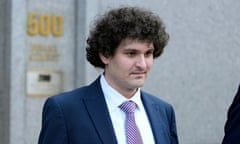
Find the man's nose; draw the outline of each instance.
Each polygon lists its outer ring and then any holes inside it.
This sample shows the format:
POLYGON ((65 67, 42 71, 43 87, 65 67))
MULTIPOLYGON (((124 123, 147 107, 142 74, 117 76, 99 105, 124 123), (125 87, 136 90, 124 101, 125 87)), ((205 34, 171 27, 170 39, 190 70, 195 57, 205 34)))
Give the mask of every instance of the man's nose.
POLYGON ((147 65, 145 56, 143 55, 141 55, 137 57, 136 66, 142 68, 146 68, 147 65))

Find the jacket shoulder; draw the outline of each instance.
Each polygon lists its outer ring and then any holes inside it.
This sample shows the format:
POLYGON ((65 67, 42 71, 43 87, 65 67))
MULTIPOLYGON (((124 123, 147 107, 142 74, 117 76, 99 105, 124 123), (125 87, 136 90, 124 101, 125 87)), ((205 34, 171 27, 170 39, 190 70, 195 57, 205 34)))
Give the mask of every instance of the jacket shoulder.
POLYGON ((102 92, 100 84, 99 78, 92 82, 91 84, 74 89, 70 91, 63 92, 53 96, 49 97, 48 99, 55 101, 58 103, 63 104, 72 104, 72 103, 81 101, 83 99, 87 99, 96 98, 96 94, 102 94, 102 92))
POLYGON ((151 94, 144 91, 141 91, 141 93, 143 101, 147 101, 153 103, 157 105, 160 105, 166 107, 172 107, 172 105, 166 101, 156 96, 151 94))

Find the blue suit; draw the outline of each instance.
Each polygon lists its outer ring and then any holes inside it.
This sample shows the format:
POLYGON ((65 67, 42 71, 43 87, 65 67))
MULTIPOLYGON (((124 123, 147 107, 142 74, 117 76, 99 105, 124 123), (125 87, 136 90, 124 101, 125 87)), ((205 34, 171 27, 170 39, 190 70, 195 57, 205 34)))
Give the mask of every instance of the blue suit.
POLYGON ((225 135, 222 144, 240 144, 240 84, 238 90, 238 91, 228 111, 228 117, 227 121, 225 125, 225 135))
MULTIPOLYGON (((113 127, 111 120, 104 97, 100 84, 100 78, 99 78, 88 86, 83 87, 72 91, 64 93, 48 98, 44 106, 42 116, 42 127, 39 138, 38 144, 117 144, 117 139, 116 139, 113 127)), ((156 144, 178 144, 178 139, 176 127, 175 116, 172 106, 161 100, 151 95, 141 91, 141 97, 149 119, 150 121, 156 144)))

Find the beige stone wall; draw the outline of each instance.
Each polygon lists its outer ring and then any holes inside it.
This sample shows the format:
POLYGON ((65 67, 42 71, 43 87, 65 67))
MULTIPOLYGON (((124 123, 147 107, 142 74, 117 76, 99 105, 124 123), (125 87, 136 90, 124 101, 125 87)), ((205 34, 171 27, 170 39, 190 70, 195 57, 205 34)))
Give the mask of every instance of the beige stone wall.
POLYGON ((11 56, 10 73, 11 77, 10 110, 10 144, 30 144, 37 143, 38 137, 40 131, 42 106, 46 98, 61 92, 73 89, 75 86, 76 81, 75 77, 76 71, 75 67, 76 43, 75 35, 76 27, 76 17, 75 0, 60 0, 56 1, 42 0, 41 1, 37 0, 12 0, 11 31, 11 56), (47 81, 37 81, 41 76, 45 77, 47 81))
MULTIPOLYGON (((117 7, 121 5, 139 6, 147 8, 152 10, 160 15, 165 23, 167 30, 170 34, 170 41, 162 56, 155 61, 153 68, 149 77, 145 84, 144 89, 173 104, 176 112, 177 122, 177 126, 179 134, 180 143, 185 144, 220 144, 223 137, 227 110, 234 96, 240 81, 240 45, 239 41, 240 37, 240 28, 238 25, 240 19, 237 13, 239 13, 240 2, 236 0, 231 1, 207 0, 200 1, 194 0, 183 0, 179 1, 167 0, 151 0, 147 2, 144 0, 121 0, 117 1, 109 0, 102 0, 97 3, 93 0, 89 0, 87 7, 87 16, 88 14, 87 25, 88 25, 93 16, 106 10, 112 7, 117 7)), ((87 78, 88 82, 95 78, 93 75, 98 75, 100 72, 87 64, 87 78)))

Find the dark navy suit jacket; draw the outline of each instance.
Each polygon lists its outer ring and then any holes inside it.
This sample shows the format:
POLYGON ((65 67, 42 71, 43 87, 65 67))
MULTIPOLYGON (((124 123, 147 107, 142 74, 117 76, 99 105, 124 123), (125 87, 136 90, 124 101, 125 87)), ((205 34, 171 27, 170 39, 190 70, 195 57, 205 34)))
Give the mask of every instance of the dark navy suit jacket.
MULTIPOLYGON (((116 139, 113 127, 106 103, 104 97, 100 84, 100 80, 99 78, 88 86, 83 87, 75 90, 57 95, 58 96, 49 97, 46 101, 43 108, 42 119, 42 127, 39 138, 38 144, 117 144, 117 139, 116 139)), ((141 91, 141 97, 149 119, 150 121, 156 144, 178 144, 178 139, 176 127, 175 116, 174 111, 171 105, 151 95, 141 91)))
POLYGON ((227 121, 225 125, 225 135, 222 144, 240 144, 240 84, 238 90, 238 91, 228 111, 228 117, 227 121))

